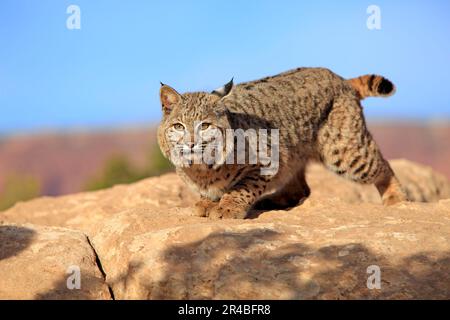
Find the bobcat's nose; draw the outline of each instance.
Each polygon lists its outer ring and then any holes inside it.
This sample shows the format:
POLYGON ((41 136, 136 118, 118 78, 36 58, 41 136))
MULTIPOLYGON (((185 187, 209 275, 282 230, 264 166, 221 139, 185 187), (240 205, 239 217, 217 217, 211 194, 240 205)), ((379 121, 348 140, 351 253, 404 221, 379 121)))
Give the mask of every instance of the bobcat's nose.
POLYGON ((185 144, 191 149, 193 148, 195 144, 193 142, 189 142, 185 144))

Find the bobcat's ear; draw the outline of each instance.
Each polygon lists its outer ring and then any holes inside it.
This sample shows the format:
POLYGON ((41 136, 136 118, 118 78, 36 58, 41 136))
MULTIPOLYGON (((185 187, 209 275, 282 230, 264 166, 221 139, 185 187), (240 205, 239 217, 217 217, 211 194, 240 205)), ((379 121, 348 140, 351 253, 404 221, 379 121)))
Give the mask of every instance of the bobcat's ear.
POLYGON ((181 95, 174 89, 169 86, 162 83, 161 82, 160 95, 160 99, 162 107, 164 113, 170 113, 172 110, 175 104, 177 104, 181 99, 181 95))
POLYGON ((211 93, 216 95, 220 97, 221 98, 227 96, 231 91, 234 85, 233 82, 234 77, 228 83, 221 87, 217 89, 212 91, 211 93))

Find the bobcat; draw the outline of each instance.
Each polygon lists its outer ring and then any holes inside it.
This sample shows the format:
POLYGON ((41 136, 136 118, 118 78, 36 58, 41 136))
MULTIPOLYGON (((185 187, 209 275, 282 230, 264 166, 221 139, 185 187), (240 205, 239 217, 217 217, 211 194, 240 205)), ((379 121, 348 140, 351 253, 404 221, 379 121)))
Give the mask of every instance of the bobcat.
POLYGON ((158 141, 163 154, 175 164, 177 172, 185 182, 200 193, 201 198, 195 205, 197 215, 213 218, 245 218, 250 209, 257 205, 262 208, 286 208, 295 206, 311 194, 305 178, 305 167, 309 161, 318 161, 337 174, 359 183, 374 184, 382 197, 383 204, 389 205, 408 200, 389 164, 384 158, 366 127, 360 100, 373 96, 388 97, 396 91, 394 85, 383 76, 369 75, 347 80, 324 68, 299 68, 273 76, 233 86, 233 79, 224 86, 210 93, 200 92, 180 94, 171 87, 161 83, 160 98, 164 117, 158 129, 158 141), (214 142, 214 133, 225 133, 227 129, 279 129, 279 165, 277 173, 262 175, 260 171, 262 163, 244 164, 219 162, 214 164, 196 163, 192 161, 196 150, 204 150, 205 146, 214 142), (187 165, 180 165, 176 158, 186 156, 190 159, 187 165), (204 137, 199 145, 194 138, 199 135, 204 137))

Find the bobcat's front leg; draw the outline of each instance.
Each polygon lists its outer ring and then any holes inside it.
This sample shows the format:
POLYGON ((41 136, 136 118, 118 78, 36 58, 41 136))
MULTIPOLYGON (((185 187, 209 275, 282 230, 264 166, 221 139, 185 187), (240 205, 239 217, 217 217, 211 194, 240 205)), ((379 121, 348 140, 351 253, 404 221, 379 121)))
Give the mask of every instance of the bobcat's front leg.
POLYGON ((239 182, 234 185, 230 191, 223 195, 221 199, 217 205, 212 207, 209 211, 208 216, 213 219, 244 219, 253 205, 263 194, 266 188, 269 179, 265 176, 261 176, 259 170, 243 177, 239 182))
POLYGON ((208 216, 210 211, 213 207, 218 205, 218 202, 215 202, 204 197, 203 197, 196 203, 195 204, 195 215, 199 216, 200 217, 204 217, 208 216))

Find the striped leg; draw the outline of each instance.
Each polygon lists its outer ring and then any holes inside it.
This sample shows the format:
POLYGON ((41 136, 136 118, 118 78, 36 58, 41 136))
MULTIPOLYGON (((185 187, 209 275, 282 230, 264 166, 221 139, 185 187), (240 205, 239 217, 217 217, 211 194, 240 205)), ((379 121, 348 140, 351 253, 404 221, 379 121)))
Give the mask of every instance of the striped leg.
POLYGON ((359 102, 350 98, 343 98, 336 100, 326 122, 320 130, 318 137, 320 157, 325 166, 339 175, 347 178, 356 182, 368 184, 374 183, 382 198, 383 204, 388 205, 407 200, 406 196, 389 164, 383 157, 378 147, 369 132, 367 131, 359 102))
POLYGON ((212 207, 207 215, 211 218, 216 219, 226 218, 243 219, 246 217, 248 212, 256 201, 262 196, 266 188, 268 182, 268 178, 260 175, 260 171, 256 170, 246 175, 238 182, 237 182, 229 192, 223 195, 217 206, 212 207))

